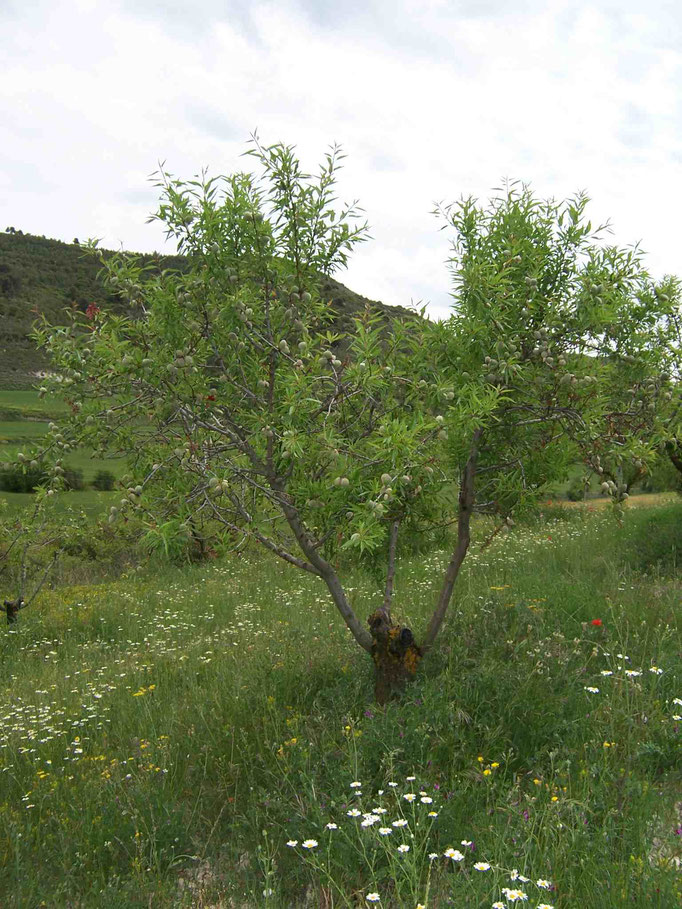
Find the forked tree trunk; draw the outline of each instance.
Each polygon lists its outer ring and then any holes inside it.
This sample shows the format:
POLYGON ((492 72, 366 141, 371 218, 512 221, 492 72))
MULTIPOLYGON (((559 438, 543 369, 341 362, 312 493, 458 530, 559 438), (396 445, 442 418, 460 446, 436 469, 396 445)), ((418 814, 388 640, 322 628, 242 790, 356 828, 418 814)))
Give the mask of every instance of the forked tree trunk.
POLYGON ((375 668, 375 700, 378 705, 383 705, 403 692, 407 683, 413 679, 422 656, 422 651, 416 644, 412 632, 409 628, 392 622, 390 614, 382 608, 371 615, 368 620, 372 641, 371 655, 375 668))
POLYGON ((371 654, 375 668, 375 701, 381 706, 401 694, 407 684, 415 675, 422 653, 416 644, 411 630, 393 622, 391 615, 391 607, 394 585, 398 537, 400 522, 399 517, 392 522, 389 538, 387 573, 383 606, 368 617, 368 622, 372 639, 371 654))
POLYGON ((387 577, 383 605, 368 617, 369 633, 362 625, 348 600, 335 568, 320 554, 321 541, 316 541, 304 524, 281 479, 272 473, 268 477, 270 487, 279 495, 278 503, 307 561, 301 559, 262 535, 252 531, 257 540, 284 560, 319 577, 325 582, 334 602, 358 644, 371 655, 375 668, 375 701, 382 706, 403 692, 407 683, 413 679, 423 655, 431 648, 444 620, 456 580, 470 543, 470 524, 475 494, 474 489, 479 442, 483 431, 479 427, 473 433, 468 457, 460 484, 457 541, 446 571, 439 597, 421 646, 416 643, 411 629, 393 622, 391 613, 400 517, 393 520, 389 537, 387 577))
POLYGON ((423 656, 431 647, 442 625, 458 574, 467 552, 470 541, 470 524, 475 494, 475 480, 479 441, 483 432, 477 428, 473 434, 468 458, 464 469, 460 487, 457 541, 445 574, 443 585, 421 647, 416 644, 411 629, 394 623, 391 617, 390 606, 393 589, 399 521, 393 522, 389 543, 389 558, 384 605, 368 618, 372 642, 371 654, 375 667, 375 698, 378 704, 384 704, 389 700, 400 695, 408 682, 414 678, 418 666, 423 656))

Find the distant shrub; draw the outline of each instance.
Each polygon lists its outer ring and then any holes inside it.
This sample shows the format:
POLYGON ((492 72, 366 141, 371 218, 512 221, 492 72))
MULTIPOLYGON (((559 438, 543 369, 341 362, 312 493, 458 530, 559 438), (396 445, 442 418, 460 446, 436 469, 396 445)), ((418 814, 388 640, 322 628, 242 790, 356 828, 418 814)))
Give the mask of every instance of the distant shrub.
POLYGON ((658 459, 653 465, 650 472, 642 481, 642 490, 649 493, 655 493, 667 491, 673 491, 682 492, 682 475, 674 466, 667 456, 658 459))
POLYGON ((570 484, 567 490, 566 495, 569 501, 583 501, 585 498, 585 485, 583 482, 581 477, 576 477, 570 484))
POLYGON ((630 567, 642 572, 657 571, 667 575, 672 575, 677 571, 682 563, 682 504, 674 504, 658 508, 642 516, 633 513, 631 518, 633 525, 629 535, 626 560, 630 567))
POLYGON ((66 489, 74 491, 82 491, 85 487, 82 468, 72 468, 68 467, 64 469, 64 478, 66 489))
MULTIPOLYGON (((0 468, 0 491, 20 493, 33 493, 38 486, 42 485, 48 480, 48 476, 42 467, 34 468, 17 464, 6 464, 0 468)), ((64 468, 64 478, 66 490, 83 490, 85 486, 82 469, 77 468, 64 468)))
POLYGON ((18 464, 5 464, 0 469, 0 490, 5 492, 24 493, 30 493, 34 492, 36 488, 45 482, 47 478, 45 472, 39 467, 34 468, 28 467, 23 467, 18 464))
POLYGON ((100 491, 110 491, 114 489, 116 478, 114 474, 109 470, 101 469, 96 473, 92 483, 93 488, 100 491))

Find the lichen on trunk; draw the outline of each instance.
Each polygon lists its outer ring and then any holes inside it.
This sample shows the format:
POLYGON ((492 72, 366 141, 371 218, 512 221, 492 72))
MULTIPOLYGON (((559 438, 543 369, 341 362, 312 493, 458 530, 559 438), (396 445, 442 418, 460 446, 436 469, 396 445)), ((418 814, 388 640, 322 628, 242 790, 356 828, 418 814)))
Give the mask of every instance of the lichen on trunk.
POLYGON ((375 666, 375 699, 378 705, 382 705, 399 696, 404 690, 407 683, 413 679, 422 656, 422 652, 416 644, 411 630, 392 621, 390 614, 386 609, 379 609, 369 616, 368 622, 372 639, 371 655, 375 666))

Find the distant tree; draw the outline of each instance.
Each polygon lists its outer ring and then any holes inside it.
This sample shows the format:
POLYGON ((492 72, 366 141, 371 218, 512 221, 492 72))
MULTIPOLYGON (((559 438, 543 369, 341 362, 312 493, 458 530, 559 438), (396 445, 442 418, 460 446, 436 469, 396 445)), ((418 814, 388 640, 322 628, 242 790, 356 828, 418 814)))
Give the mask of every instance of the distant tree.
POLYGON ((668 278, 665 296, 669 297, 677 304, 672 307, 667 323, 666 341, 667 361, 667 371, 664 375, 666 387, 666 399, 668 406, 664 410, 662 415, 667 431, 664 450, 682 479, 682 307, 680 307, 680 298, 682 294, 682 287, 676 279, 668 278))
POLYGON ((116 478, 114 474, 109 470, 101 469, 96 473, 92 483, 93 488, 100 491, 110 491, 115 488, 116 478))
POLYGON ((60 533, 53 533, 49 522, 50 512, 48 507, 49 495, 44 488, 36 498, 34 506, 19 518, 0 522, 0 584, 9 595, 2 600, 0 611, 4 611, 9 625, 17 623, 19 611, 34 603, 63 551, 63 539, 60 533))
POLYGON ((301 570, 320 578, 357 643, 371 654, 376 670, 375 698, 382 703, 401 688, 438 637, 470 542, 472 514, 482 510, 497 515, 502 531, 582 454, 593 460, 648 458, 657 439, 642 438, 637 413, 612 412, 609 385, 615 364, 632 355, 650 370, 657 364, 645 305, 651 286, 635 254, 599 245, 601 234, 584 221, 585 195, 560 203, 538 201, 527 187, 510 184, 485 208, 470 198, 436 211, 455 232, 451 268, 454 284, 453 316, 442 325, 415 318, 386 329, 368 315, 354 319, 354 332, 343 338, 332 329, 330 309, 319 291, 320 277, 346 264, 348 252, 368 236, 355 204, 335 208, 334 186, 341 155, 334 147, 315 178, 303 172, 291 146, 262 146, 255 136, 251 150, 263 173, 182 181, 160 171, 161 203, 155 216, 187 257, 188 271, 151 274, 135 259, 121 255, 103 259, 105 285, 137 309, 137 316, 73 313, 66 328, 37 327, 36 339, 50 353, 57 375, 45 382, 45 391, 60 392, 70 404, 71 415, 52 431, 43 458, 80 444, 117 451, 133 459, 125 501, 111 508, 110 522, 132 508, 154 529, 156 549, 168 548, 203 526, 221 527, 225 540, 251 540, 301 570), (396 564, 406 542, 449 526, 456 535, 428 625, 418 644, 411 629, 393 621, 396 564), (336 565, 341 553, 385 566, 366 627, 352 605, 336 565))

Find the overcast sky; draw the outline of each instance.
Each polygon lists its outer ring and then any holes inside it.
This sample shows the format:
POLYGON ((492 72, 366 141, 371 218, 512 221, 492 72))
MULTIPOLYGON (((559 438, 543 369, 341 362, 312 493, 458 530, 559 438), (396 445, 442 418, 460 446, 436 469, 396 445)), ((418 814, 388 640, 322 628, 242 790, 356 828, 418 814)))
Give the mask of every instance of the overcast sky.
POLYGON ((213 174, 253 168, 253 159, 241 157, 255 128, 263 142, 295 144, 305 168, 315 171, 330 143, 339 142, 347 154, 339 185, 340 199, 361 201, 374 239, 355 249, 347 271, 336 276, 356 291, 391 304, 426 302, 433 317, 448 314, 448 236, 431 212, 434 201, 453 201, 468 194, 485 200, 503 176, 529 181, 539 195, 563 198, 585 188, 593 201, 588 210, 594 222, 612 219, 615 243, 627 245, 641 240, 652 275, 682 274, 680 215, 682 206, 682 4, 679 0, 565 2, 549 0, 281 0, 106 0, 0 0, 0 225, 66 240, 100 237, 103 247, 169 251, 159 225, 145 223, 158 197, 148 178, 162 158, 175 175, 189 178, 206 165, 213 174))

